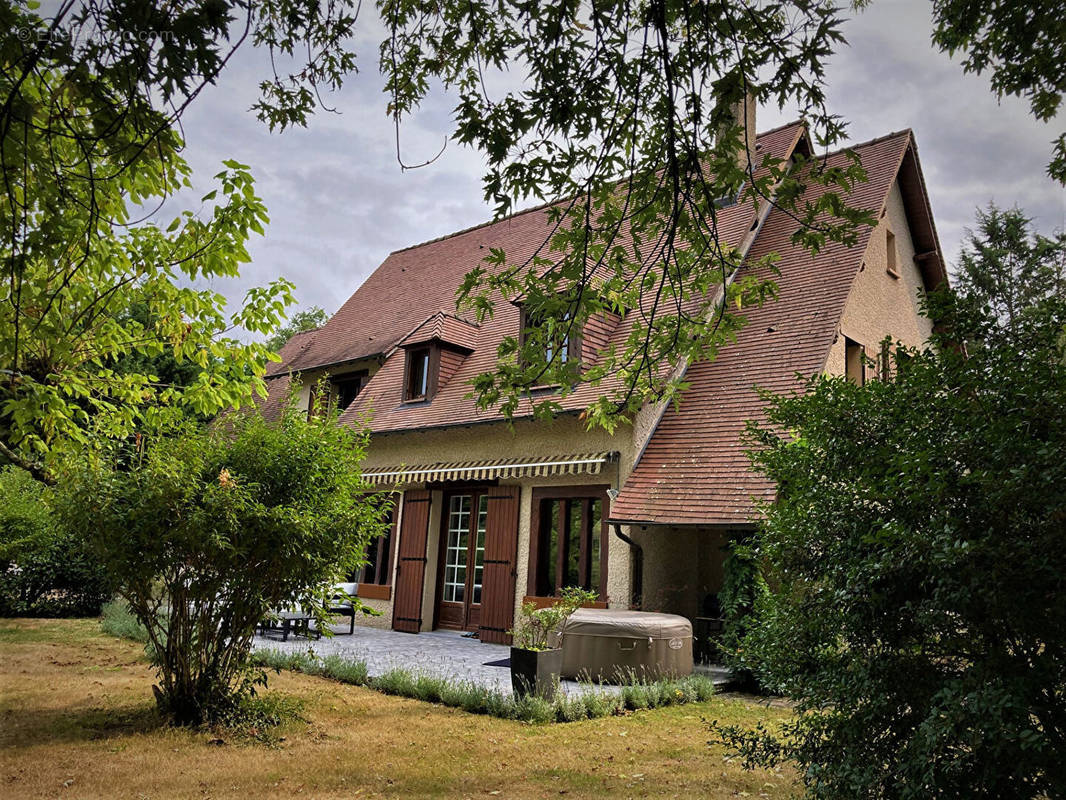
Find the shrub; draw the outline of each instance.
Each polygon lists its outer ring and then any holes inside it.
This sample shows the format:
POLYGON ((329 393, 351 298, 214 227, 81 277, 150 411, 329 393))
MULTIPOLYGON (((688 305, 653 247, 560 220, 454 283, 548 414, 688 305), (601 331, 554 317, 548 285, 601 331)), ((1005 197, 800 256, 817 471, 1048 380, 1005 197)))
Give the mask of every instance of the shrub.
POLYGON ((266 675, 250 668, 249 652, 256 625, 268 611, 298 602, 325 627, 330 586, 363 563, 369 538, 384 531, 381 499, 371 495, 358 470, 368 440, 365 431, 337 425, 335 415, 299 413, 290 404, 279 423, 268 423, 256 414, 233 414, 209 429, 187 429, 174 436, 147 439, 140 451, 116 450, 103 457, 87 457, 68 474, 58 505, 69 527, 92 531, 92 544, 159 655, 157 697, 161 709, 180 725, 210 721, 233 708, 266 675))
POLYGON ((427 702, 435 703, 440 702, 443 688, 447 681, 441 677, 429 675, 421 674, 414 678, 413 696, 417 699, 427 702))
POLYGON ((128 606, 123 600, 112 600, 105 604, 101 611, 101 628, 106 634, 142 643, 148 643, 148 634, 146 629, 129 610, 128 606))
POLYGON ((375 689, 384 693, 408 697, 415 697, 415 679, 412 673, 404 669, 395 668, 387 671, 380 676, 372 679, 370 685, 375 689))
POLYGON ((562 590, 560 597, 556 599, 547 607, 539 608, 532 602, 524 603, 521 608, 518 624, 512 632, 514 647, 527 650, 541 651, 549 649, 551 635, 560 630, 567 619, 581 606, 596 600, 598 593, 575 587, 567 587, 562 590))
POLYGON ((51 509, 51 491, 23 470, 9 466, 0 468, 0 616, 69 617, 97 616, 111 593, 105 570, 86 545, 83 537, 57 524, 51 509))
POLYGON ((323 676, 348 684, 363 686, 367 685, 369 681, 368 671, 365 662, 345 658, 336 654, 325 657, 322 661, 322 672, 323 676))
POLYGON ((816 377, 801 395, 773 400, 766 424, 754 428, 757 464, 782 488, 755 542, 771 589, 743 645, 761 680, 792 698, 799 713, 776 735, 721 726, 718 733, 751 763, 766 767, 784 759, 796 763, 810 798, 857 797, 1029 798, 1062 797, 1066 787, 1066 603, 1064 599, 1066 504, 1066 299, 1049 299, 1004 323, 972 313, 949 296, 935 298, 939 328, 926 352, 900 351, 892 378, 857 386, 841 378, 816 377))
POLYGON ((554 703, 534 694, 516 697, 513 701, 515 711, 514 718, 520 721, 537 724, 541 724, 556 721, 558 715, 554 703))

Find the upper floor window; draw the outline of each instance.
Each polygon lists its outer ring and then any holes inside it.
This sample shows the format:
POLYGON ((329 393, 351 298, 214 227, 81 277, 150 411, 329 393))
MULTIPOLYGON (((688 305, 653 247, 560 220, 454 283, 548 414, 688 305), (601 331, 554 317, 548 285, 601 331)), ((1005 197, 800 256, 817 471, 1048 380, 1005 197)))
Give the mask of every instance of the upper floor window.
POLYGON ((524 311, 522 317, 523 341, 532 334, 536 336, 539 346, 543 347, 544 364, 563 364, 580 359, 581 338, 576 326, 571 323, 569 310, 561 319, 538 319, 524 311))
POLYGON ((431 378, 432 348, 427 346, 407 350, 404 401, 414 401, 430 399, 431 391, 431 378))
POLYGON ((341 410, 347 409, 352 403, 366 384, 368 379, 368 371, 364 370, 357 372, 336 377, 331 380, 333 390, 333 396, 337 406, 341 410))

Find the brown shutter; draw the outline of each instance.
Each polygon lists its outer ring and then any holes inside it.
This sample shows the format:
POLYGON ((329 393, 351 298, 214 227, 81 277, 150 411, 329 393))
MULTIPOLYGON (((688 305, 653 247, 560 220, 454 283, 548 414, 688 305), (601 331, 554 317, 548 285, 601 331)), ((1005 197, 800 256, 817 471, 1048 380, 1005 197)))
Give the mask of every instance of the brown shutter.
POLYGON ((511 638, 509 632, 513 625, 520 488, 512 486, 501 486, 488 489, 488 509, 487 514, 482 597, 480 619, 479 637, 482 642, 510 644, 511 638))
POLYGON ((425 490, 411 490, 404 493, 393 609, 393 629, 402 632, 419 633, 422 624, 421 612, 425 571, 430 502, 430 492, 425 490))

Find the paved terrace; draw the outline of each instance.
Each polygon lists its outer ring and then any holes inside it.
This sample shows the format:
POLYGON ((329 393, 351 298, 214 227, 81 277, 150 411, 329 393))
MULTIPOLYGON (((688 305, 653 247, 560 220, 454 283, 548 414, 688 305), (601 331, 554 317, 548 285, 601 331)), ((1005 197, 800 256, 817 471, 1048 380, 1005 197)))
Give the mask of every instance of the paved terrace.
MULTIPOLYGON (((403 668, 413 672, 469 681, 507 693, 511 691, 508 646, 484 643, 451 631, 424 632, 416 635, 355 625, 355 633, 348 635, 348 622, 333 627, 334 637, 315 640, 294 636, 283 642, 278 638, 257 636, 252 646, 257 649, 274 649, 286 652, 306 652, 310 649, 317 656, 338 655, 366 663, 370 675, 376 677, 393 668, 403 668)), ((697 671, 710 675, 719 687, 729 682, 729 672, 723 668, 699 665, 697 671)), ((562 688, 565 693, 580 692, 602 688, 564 679, 562 688)), ((615 687, 603 686, 607 691, 615 687)))

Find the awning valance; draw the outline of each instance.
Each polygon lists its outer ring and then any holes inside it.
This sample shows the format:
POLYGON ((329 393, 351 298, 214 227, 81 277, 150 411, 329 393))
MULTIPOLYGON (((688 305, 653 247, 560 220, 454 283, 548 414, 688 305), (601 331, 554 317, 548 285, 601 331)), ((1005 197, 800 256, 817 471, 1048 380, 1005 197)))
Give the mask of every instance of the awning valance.
POLYGON ((576 474, 599 474, 604 465, 617 460, 618 452, 604 452, 599 453, 473 461, 402 467, 367 468, 362 474, 367 483, 390 485, 446 481, 467 481, 576 474))

